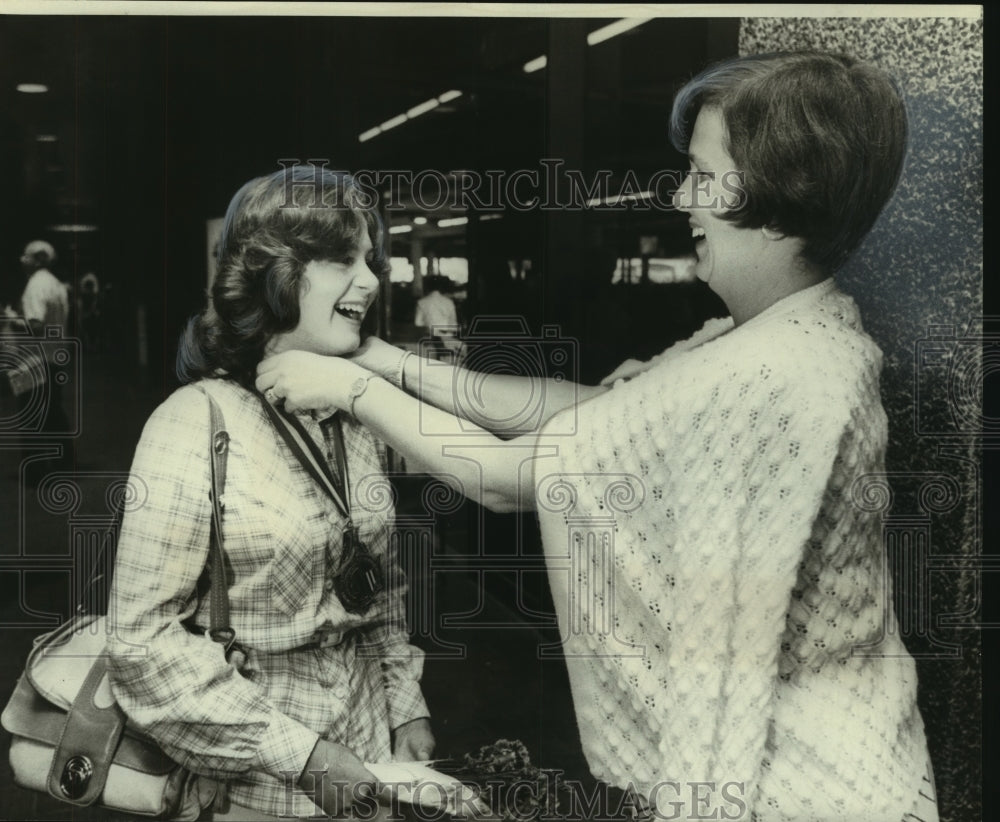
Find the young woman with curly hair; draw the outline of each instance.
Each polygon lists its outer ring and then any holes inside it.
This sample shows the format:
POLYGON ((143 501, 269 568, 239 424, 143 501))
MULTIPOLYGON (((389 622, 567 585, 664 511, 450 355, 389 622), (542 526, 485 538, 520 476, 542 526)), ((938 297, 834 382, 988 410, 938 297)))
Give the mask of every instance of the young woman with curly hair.
POLYGON ((401 572, 388 544, 393 512, 385 503, 383 456, 372 434, 353 418, 332 409, 293 413, 276 408, 252 386, 257 365, 265 356, 294 351, 343 356, 359 346, 362 322, 387 271, 380 220, 351 176, 314 167, 294 167, 247 182, 233 198, 225 220, 210 306, 188 324, 176 359, 183 386, 155 410, 144 429, 132 467, 133 481, 145 487, 146 503, 124 515, 108 616, 113 630, 108 643, 112 689, 124 712, 174 759, 206 778, 225 784, 232 807, 223 819, 286 817, 338 812, 370 793, 374 778, 363 762, 430 758, 434 744, 419 684, 423 655, 408 644, 403 624, 401 572), (230 438, 222 530, 229 575, 231 618, 244 660, 237 666, 228 664, 219 645, 201 636, 209 627, 209 591, 201 584, 208 554, 210 513, 209 410, 202 388, 221 408, 230 438), (329 494, 279 431, 286 424, 308 443, 342 498, 329 494), (341 584, 362 552, 366 558, 363 590, 341 584))

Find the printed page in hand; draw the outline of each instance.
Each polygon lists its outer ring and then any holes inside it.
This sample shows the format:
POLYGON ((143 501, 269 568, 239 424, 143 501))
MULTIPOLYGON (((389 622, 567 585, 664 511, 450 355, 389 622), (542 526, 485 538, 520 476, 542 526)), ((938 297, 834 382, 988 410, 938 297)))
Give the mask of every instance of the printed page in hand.
POLYGON ((394 795, 402 802, 427 808, 440 809, 452 814, 463 810, 465 815, 487 812, 488 808, 477 798, 475 790, 455 778, 442 773, 421 762, 389 762, 385 763, 365 763, 365 767, 394 795))

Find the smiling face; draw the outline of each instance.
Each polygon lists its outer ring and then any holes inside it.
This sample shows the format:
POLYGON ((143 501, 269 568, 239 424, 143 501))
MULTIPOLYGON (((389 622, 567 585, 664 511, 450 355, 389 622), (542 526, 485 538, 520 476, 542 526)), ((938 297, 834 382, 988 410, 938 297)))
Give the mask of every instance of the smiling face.
POLYGON ((305 265, 300 284, 299 299, 300 317, 297 326, 291 331, 274 335, 267 348, 268 353, 274 354, 289 350, 300 350, 331 356, 348 354, 359 346, 361 325, 367 311, 377 296, 379 280, 369 267, 367 259, 372 247, 368 233, 362 231, 357 248, 341 260, 314 260, 305 265))
POLYGON ((741 227, 725 216, 743 204, 742 176, 726 147, 726 125, 718 108, 707 107, 699 111, 689 144, 690 173, 675 194, 674 206, 689 215, 697 259, 695 274, 723 299, 738 324, 756 315, 781 298, 819 281, 824 275, 821 271, 806 264, 801 255, 803 244, 802 238, 786 236, 776 229, 741 227))
POLYGON ((741 174, 726 147, 726 127, 721 112, 714 108, 704 108, 698 114, 689 144, 690 172, 675 195, 674 204, 680 210, 689 214, 697 259, 695 274, 724 299, 742 284, 770 251, 768 241, 758 228, 743 228, 724 218, 725 213, 735 208, 741 203, 741 174))

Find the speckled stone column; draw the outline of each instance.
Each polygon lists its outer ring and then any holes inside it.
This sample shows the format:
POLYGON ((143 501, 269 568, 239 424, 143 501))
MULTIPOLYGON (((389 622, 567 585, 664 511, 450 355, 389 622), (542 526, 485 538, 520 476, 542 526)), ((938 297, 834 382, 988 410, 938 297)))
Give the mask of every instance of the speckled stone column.
POLYGON ((870 60, 895 75, 906 97, 910 123, 909 153, 899 191, 868 238, 836 279, 856 299, 868 330, 885 352, 882 392, 891 427, 882 509, 887 552, 896 590, 896 607, 904 640, 917 659, 921 703, 938 787, 941 819, 957 822, 981 818, 981 641, 975 624, 980 604, 981 441, 982 331, 982 182, 983 44, 982 19, 938 18, 913 19, 747 18, 741 23, 740 54, 809 48, 844 53, 870 60))

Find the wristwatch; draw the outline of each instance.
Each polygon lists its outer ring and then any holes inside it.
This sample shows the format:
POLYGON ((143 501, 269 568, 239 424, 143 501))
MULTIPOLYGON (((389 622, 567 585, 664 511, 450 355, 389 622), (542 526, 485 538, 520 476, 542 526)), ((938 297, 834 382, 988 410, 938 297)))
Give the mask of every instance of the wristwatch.
POLYGON ((373 374, 369 374, 366 376, 360 376, 353 381, 350 387, 348 396, 349 398, 349 412, 351 416, 356 418, 355 409, 355 403, 359 397, 363 395, 367 389, 369 382, 377 375, 373 374))

